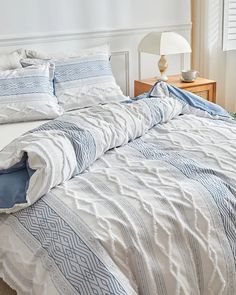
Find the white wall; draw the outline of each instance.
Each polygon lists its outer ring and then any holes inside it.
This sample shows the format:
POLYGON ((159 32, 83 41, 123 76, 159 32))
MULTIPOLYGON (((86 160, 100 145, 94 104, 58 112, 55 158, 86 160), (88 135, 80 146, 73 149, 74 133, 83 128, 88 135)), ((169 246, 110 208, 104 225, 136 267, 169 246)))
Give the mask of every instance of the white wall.
POLYGON ((168 25, 185 24, 190 22, 190 1, 188 0, 103 0, 0 0, 0 35, 34 33, 64 31, 87 31, 109 29, 116 29, 139 26, 159 26, 168 25))
MULTIPOLYGON (((8 51, 20 47, 25 47, 50 51, 57 51, 88 47, 107 42, 111 44, 112 51, 129 51, 130 57, 130 74, 131 96, 133 91, 133 80, 138 78, 137 60, 137 46, 142 37, 149 32, 155 30, 159 31, 168 30, 176 31, 190 40, 191 30, 190 0, 80 0, 0 0, 0 52, 8 51)), ((153 76, 157 74, 157 56, 143 56, 143 77, 153 76)), ((180 63, 180 56, 169 56, 169 73, 179 73, 181 68, 180 63)), ((189 68, 189 56, 185 56, 185 65, 189 68)))

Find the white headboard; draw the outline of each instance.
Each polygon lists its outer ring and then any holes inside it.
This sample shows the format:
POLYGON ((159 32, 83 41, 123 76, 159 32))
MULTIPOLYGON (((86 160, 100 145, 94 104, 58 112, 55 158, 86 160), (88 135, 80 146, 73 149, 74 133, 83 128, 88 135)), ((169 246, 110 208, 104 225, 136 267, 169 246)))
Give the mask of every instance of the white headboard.
MULTIPOLYGON (((133 95, 133 83, 135 79, 138 79, 138 59, 137 48, 138 44, 144 35, 152 31, 175 31, 181 34, 189 40, 191 35, 191 24, 183 24, 185 25, 167 26, 154 26, 136 27, 124 29, 105 30, 82 32, 62 32, 42 34, 32 34, 0 36, 0 54, 12 51, 19 48, 25 48, 45 51, 50 52, 71 51, 75 49, 79 49, 101 45, 105 43, 109 43, 111 48, 112 54, 111 60, 113 72, 118 83, 126 95, 133 95)), ((157 56, 147 55, 142 57, 142 77, 151 77, 157 75, 157 56)), ((190 56, 188 55, 184 56, 184 58, 179 56, 168 56, 169 66, 169 74, 174 74, 178 73, 184 64, 187 68, 190 64, 190 56)))

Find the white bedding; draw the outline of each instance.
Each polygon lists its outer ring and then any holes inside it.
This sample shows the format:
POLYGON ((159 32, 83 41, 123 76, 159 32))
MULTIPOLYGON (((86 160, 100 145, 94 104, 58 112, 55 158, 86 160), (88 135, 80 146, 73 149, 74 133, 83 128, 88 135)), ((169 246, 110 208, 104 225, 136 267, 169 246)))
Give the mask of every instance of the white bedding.
POLYGON ((32 129, 37 127, 46 122, 49 122, 46 120, 42 121, 41 119, 41 121, 23 122, 19 123, 7 124, 0 124, 0 150, 1 150, 12 141, 24 133, 32 129))
POLYGON ((12 158, 24 159, 20 154, 21 150, 28 153, 28 166, 36 171, 31 178, 32 187, 37 190, 33 195, 28 190, 29 207, 14 214, 0 216, 0 276, 21 295, 33 294, 88 295, 97 294, 134 295, 234 295, 236 288, 236 217, 236 122, 232 120, 219 120, 207 114, 203 117, 193 108, 186 108, 186 104, 176 98, 166 97, 162 99, 146 99, 130 104, 108 104, 66 114, 18 140, 14 146, 9 146, 0 155, 3 171, 12 167, 16 170, 15 162, 9 163, 12 158), (35 202, 33 198, 43 187, 50 192, 35 202), (67 181, 69 173, 76 177, 67 181), (52 189, 56 184, 61 184, 52 189))
POLYGON ((0 71, 0 100, 1 104, 0 111, 0 123, 2 124, 22 122, 53 119, 61 115, 63 111, 59 105, 57 97, 54 94, 53 82, 54 76, 54 66, 48 63, 47 64, 31 66, 24 68, 5 71, 0 71))

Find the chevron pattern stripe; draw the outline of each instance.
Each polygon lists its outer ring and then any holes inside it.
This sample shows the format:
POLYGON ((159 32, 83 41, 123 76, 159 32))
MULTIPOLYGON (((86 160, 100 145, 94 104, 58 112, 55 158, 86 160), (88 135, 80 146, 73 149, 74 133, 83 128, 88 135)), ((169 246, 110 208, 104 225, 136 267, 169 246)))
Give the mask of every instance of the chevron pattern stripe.
POLYGON ((0 96, 2 101, 2 96, 7 96, 18 95, 36 93, 48 93, 52 95, 53 95, 53 86, 52 82, 49 81, 48 77, 38 76, 39 77, 33 76, 29 76, 31 77, 21 77, 9 79, 0 79, 0 96))
POLYGON ((78 173, 80 173, 89 166, 89 164, 95 160, 96 154, 96 145, 94 139, 89 131, 80 128, 75 124, 70 122, 62 121, 56 118, 56 120, 46 123, 42 125, 37 128, 30 131, 29 133, 32 133, 40 131, 58 131, 64 134, 71 142, 74 148, 76 156, 78 173))
POLYGON ((84 62, 78 61, 78 63, 69 64, 56 65, 55 76, 55 82, 58 83, 72 81, 94 77, 110 75, 112 75, 111 68, 110 64, 108 60, 98 60, 92 61, 94 60, 90 61, 86 61, 84 62))
POLYGON ((64 276, 79 294, 84 295, 118 295, 127 294, 119 283, 99 259, 95 255, 72 228, 53 210, 41 198, 37 203, 30 207, 15 214, 20 223, 28 230, 47 252, 49 256, 53 259, 58 268, 64 276))
POLYGON ((225 231, 227 237, 233 253, 235 264, 236 269, 236 229, 235 218, 234 214, 236 206, 236 201, 234 195, 232 194, 233 188, 228 185, 221 179, 221 175, 216 171, 201 166, 196 162, 179 154, 179 153, 169 151, 167 152, 165 147, 157 144, 148 144, 141 139, 138 139, 128 144, 142 153, 147 159, 158 159, 164 161, 180 170, 185 176, 198 182, 206 188, 209 192, 218 207, 225 231))

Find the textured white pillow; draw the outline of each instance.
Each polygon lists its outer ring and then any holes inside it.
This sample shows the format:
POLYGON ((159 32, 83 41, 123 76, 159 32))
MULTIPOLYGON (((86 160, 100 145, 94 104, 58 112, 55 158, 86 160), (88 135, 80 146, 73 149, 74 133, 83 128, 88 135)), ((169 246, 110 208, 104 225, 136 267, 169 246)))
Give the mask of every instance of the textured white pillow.
POLYGON ((55 94, 58 98, 59 102, 65 111, 81 108, 103 103, 112 102, 118 102, 128 99, 123 94, 120 88, 116 83, 115 79, 112 73, 108 54, 99 54, 85 57, 55 60, 55 76, 54 80, 55 94))
MULTIPOLYGON (((115 79, 112 73, 110 62, 110 51, 108 45, 103 45, 103 46, 77 51, 78 56, 74 57, 58 58, 53 58, 49 61, 55 64, 55 74, 54 81, 55 93, 58 98, 59 102, 65 111, 81 108, 103 103, 112 102, 118 102, 128 99, 123 94, 119 86, 116 84, 115 79)), ((28 56, 35 57, 40 57, 45 59, 43 60, 27 59, 22 61, 23 67, 31 63, 36 64, 45 62, 50 56, 31 51, 31 55, 28 50, 28 56)))
POLYGON ((52 119, 62 114, 62 110, 58 103, 58 101, 54 94, 53 85, 54 68, 50 64, 46 63, 47 64, 36 66, 30 66, 30 67, 13 70, 9 70, 0 72, 0 123, 10 123, 24 121, 31 121, 47 119, 52 119))
POLYGON ((13 52, 9 54, 0 55, 0 71, 8 70, 13 69, 21 68, 22 67, 20 61, 20 59, 23 57, 16 51, 13 52))

